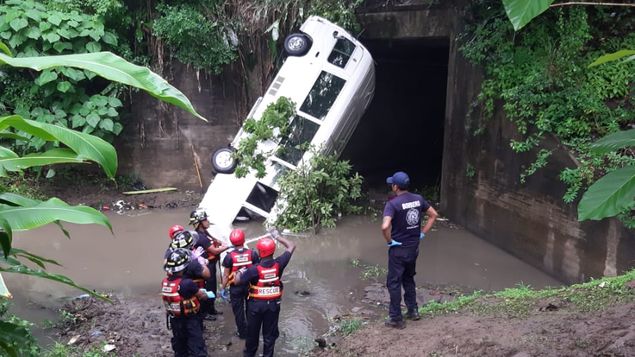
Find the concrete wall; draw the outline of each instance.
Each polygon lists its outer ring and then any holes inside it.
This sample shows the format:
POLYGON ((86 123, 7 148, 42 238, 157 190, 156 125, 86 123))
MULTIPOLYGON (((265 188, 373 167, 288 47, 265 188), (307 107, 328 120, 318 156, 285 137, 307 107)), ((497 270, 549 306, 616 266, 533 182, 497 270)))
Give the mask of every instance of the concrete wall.
POLYGON ((246 51, 241 54, 241 60, 231 66, 220 76, 211 75, 176 62, 165 63, 161 73, 170 83, 188 96, 198 112, 209 121, 205 122, 176 107, 162 103, 143 92, 133 93, 131 104, 131 116, 124 121, 124 131, 117 141, 116 146, 120 155, 120 167, 119 174, 132 174, 138 176, 146 186, 155 188, 169 186, 198 190, 200 186, 198 175, 194 164, 197 157, 200 163, 199 168, 203 189, 206 189, 212 177, 210 157, 214 150, 231 142, 256 98, 262 94, 268 83, 273 66, 264 42, 248 38, 251 48, 264 47, 261 51, 246 51))
POLYGON ((613 275, 635 266, 635 235, 616 220, 579 223, 576 218, 576 206, 564 204, 561 198, 566 189, 557 176, 564 167, 574 167, 575 163, 565 150, 560 149, 557 139, 551 137, 544 146, 554 150, 550 164, 536 175, 529 178, 526 184, 519 184, 519 176, 523 169, 531 163, 535 154, 518 155, 509 148, 510 138, 517 138, 517 131, 499 110, 493 119, 483 122, 486 131, 480 135, 473 135, 474 121, 481 122, 477 114, 468 120, 468 109, 478 93, 482 79, 481 69, 467 62, 459 52, 460 44, 457 39, 462 29, 466 1, 444 1, 442 6, 428 6, 426 1, 417 2, 410 1, 404 6, 396 5, 389 8, 381 6, 371 7, 361 16, 365 29, 364 37, 375 40, 379 39, 426 38, 433 39, 448 38, 450 42, 441 190, 441 210, 444 215, 482 237, 533 265, 567 282, 575 282, 604 275, 613 275))

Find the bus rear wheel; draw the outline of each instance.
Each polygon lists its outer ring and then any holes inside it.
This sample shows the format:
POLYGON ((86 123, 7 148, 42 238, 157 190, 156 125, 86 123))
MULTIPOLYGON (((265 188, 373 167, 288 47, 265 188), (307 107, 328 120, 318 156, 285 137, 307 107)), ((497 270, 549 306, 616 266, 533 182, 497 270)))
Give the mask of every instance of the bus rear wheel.
POLYGON ((293 33, 286 37, 284 43, 284 48, 286 53, 291 56, 302 56, 306 54, 309 50, 311 46, 311 42, 310 38, 306 35, 302 33, 293 33))

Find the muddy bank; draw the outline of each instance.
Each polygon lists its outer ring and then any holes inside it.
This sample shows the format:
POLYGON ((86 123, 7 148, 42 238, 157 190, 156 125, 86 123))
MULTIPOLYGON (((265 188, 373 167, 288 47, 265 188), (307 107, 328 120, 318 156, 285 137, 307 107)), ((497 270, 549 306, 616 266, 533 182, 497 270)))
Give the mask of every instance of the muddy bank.
POLYGON ((615 304, 598 311, 583 313, 569 305, 566 300, 545 299, 538 301, 528 315, 521 317, 502 316, 473 313, 464 311, 437 317, 425 317, 418 321, 408 321, 405 329, 401 330, 385 327, 381 320, 372 321, 349 336, 337 338, 335 344, 326 344, 324 349, 316 348, 312 354, 316 356, 510 356, 520 357, 541 356, 635 356, 635 303, 631 297, 629 302, 615 304))

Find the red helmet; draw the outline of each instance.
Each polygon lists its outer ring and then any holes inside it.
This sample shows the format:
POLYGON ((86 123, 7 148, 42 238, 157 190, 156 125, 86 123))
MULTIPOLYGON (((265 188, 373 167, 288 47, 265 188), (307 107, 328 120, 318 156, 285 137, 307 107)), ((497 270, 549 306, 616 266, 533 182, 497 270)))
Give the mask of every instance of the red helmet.
POLYGON ((245 240, 245 235, 243 230, 239 229, 235 229, 231 231, 229 238, 232 245, 236 246, 240 246, 244 244, 245 240))
POLYGON ((173 239, 176 233, 186 230, 185 229, 183 226, 179 225, 173 225, 169 230, 169 235, 170 239, 173 239))
POLYGON ((270 256, 275 252, 276 246, 274 240, 268 237, 266 237, 258 240, 256 247, 258 250, 260 257, 262 258, 270 256))

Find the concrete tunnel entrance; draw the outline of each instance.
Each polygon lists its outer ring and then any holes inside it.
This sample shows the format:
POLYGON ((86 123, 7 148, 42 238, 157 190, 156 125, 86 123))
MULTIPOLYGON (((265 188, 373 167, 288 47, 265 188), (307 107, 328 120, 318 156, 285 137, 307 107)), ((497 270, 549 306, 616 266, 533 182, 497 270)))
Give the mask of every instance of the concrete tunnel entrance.
POLYGON ((449 39, 398 39, 366 40, 362 38, 362 42, 369 49, 375 60, 376 68, 376 86, 374 98, 355 131, 342 155, 343 159, 350 161, 354 169, 364 176, 367 185, 375 188, 385 184, 385 178, 398 170, 406 171, 411 177, 413 189, 420 189, 425 186, 439 186, 441 178, 449 49, 449 39))

